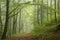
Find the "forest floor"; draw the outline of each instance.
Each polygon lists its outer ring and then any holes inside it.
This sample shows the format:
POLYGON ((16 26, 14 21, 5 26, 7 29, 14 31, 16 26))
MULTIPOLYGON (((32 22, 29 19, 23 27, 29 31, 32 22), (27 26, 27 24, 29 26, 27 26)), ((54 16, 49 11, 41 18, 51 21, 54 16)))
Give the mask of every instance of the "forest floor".
POLYGON ((32 36, 34 35, 29 34, 29 33, 22 35, 18 34, 20 35, 15 35, 7 38, 4 40, 60 40, 60 31, 54 33, 52 32, 46 33, 41 35, 37 35, 39 34, 32 36))

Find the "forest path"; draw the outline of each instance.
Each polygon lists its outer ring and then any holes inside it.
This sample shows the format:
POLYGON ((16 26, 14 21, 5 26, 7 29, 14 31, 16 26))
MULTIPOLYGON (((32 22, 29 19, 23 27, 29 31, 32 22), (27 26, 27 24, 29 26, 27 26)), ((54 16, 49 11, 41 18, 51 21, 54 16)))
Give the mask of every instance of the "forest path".
POLYGON ((50 33, 52 32, 45 34, 41 35, 38 35, 38 34, 34 36, 30 35, 29 33, 22 35, 18 34, 20 35, 15 35, 11 37, 6 38, 6 40, 49 40, 47 39, 52 40, 60 40, 60 34, 59 36, 60 32, 56 33, 50 33))
POLYGON ((32 34, 27 33, 27 34, 22 35, 18 34, 20 35, 15 35, 7 38, 4 40, 39 40, 40 39, 39 35, 35 36, 30 35, 32 34))

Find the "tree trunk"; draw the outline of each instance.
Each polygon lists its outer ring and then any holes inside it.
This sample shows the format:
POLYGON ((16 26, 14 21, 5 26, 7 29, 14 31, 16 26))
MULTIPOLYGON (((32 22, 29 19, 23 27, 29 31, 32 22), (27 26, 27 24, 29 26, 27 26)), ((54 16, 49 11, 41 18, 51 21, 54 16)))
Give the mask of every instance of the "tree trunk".
POLYGON ((3 32, 1 40, 2 40, 6 38, 6 36, 8 25, 9 13, 9 0, 6 0, 6 19, 5 23, 4 32, 3 32))
MULTIPOLYGON (((42 9, 40 9, 41 11, 41 15, 40 13, 41 21, 41 27, 43 24, 43 6, 39 7, 42 9)), ((43 4, 43 0, 41 0, 41 4, 43 4)))
POLYGON ((1 15, 1 1, 0 3, 0 26, 2 26, 2 22, 1 15))
MULTIPOLYGON (((57 22, 56 14, 56 10, 55 13, 55 22, 57 22)), ((55 11, 56 9, 56 0, 53 1, 55 1, 54 5, 55 7, 55 11)))

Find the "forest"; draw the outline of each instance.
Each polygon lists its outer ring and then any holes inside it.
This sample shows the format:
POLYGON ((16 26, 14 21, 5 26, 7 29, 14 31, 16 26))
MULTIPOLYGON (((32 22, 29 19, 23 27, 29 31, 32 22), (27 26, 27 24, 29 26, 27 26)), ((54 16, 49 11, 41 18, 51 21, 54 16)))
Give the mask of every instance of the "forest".
POLYGON ((60 40, 60 0, 0 0, 0 40, 60 40))

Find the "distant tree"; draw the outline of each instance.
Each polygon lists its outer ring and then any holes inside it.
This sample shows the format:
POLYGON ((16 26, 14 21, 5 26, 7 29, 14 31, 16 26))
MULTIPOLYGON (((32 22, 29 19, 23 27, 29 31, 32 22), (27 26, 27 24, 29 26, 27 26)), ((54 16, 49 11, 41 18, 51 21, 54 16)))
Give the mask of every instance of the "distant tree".
MULTIPOLYGON (((48 5, 47 7, 47 22, 48 20, 48 5)), ((47 6, 48 4, 48 0, 47 1, 47 6)))
MULTIPOLYGON (((16 14, 13 18, 13 34, 17 33, 16 32, 17 22, 17 17, 16 14)), ((15 0, 13 0, 13 5, 15 5, 15 0)), ((15 14, 19 12, 15 11, 13 13, 15 14)), ((15 8, 15 7, 14 6, 14 8, 15 8)))
MULTIPOLYGON (((39 9, 40 11, 40 5, 38 5, 37 7, 36 5, 37 11, 36 10, 37 18, 37 22, 39 25, 40 21, 39 23, 40 16, 39 18, 40 13, 39 9)), ((39 2, 41 1, 37 0, 39 4, 39 2)))
POLYGON ((21 29, 21 9, 20 9, 19 20, 19 33, 21 29))
MULTIPOLYGON (((35 11, 34 20, 34 24, 37 24, 35 23, 40 24, 40 5, 35 5, 35 11)), ((41 2, 38 0, 33 0, 33 3, 35 3, 39 4, 41 2)))
MULTIPOLYGON (((34 5, 34 10, 35 8, 34 12, 35 10, 34 15, 34 22, 33 20, 34 24, 33 22, 34 26, 35 26, 37 22, 36 13, 36 5, 34 5)), ((33 4, 37 3, 36 2, 36 0, 33 0, 33 4)))
POLYGON ((58 15, 60 12, 60 0, 58 0, 57 4, 58 8, 58 15))
MULTIPOLYGON (((52 21, 52 10, 50 10, 50 18, 52 21)), ((52 6, 52 2, 54 1, 51 0, 50 3, 51 8, 52 6)))
MULTIPOLYGON (((42 26, 43 18, 43 6, 40 7, 41 13, 40 14, 41 20, 41 24, 42 26)), ((41 0, 41 4, 43 5, 43 0, 41 0)))
POLYGON ((1 14, 1 1, 0 4, 0 25, 2 26, 1 14))
MULTIPOLYGON (((54 8, 56 9, 56 0, 54 0, 54 8)), ((57 22, 56 14, 56 10, 55 12, 55 22, 57 22)))

